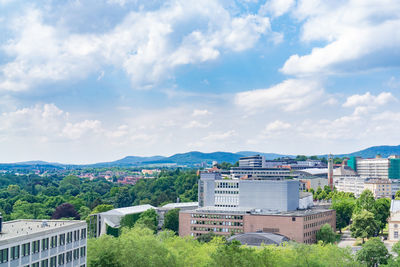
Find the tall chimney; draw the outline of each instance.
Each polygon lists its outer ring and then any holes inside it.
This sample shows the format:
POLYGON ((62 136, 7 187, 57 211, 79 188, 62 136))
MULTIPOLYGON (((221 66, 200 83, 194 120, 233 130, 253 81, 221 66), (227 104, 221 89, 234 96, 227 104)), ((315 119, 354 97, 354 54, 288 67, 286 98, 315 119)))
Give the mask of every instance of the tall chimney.
POLYGON ((333 159, 331 154, 330 153, 328 160, 328 183, 332 191, 333 191, 333 159))

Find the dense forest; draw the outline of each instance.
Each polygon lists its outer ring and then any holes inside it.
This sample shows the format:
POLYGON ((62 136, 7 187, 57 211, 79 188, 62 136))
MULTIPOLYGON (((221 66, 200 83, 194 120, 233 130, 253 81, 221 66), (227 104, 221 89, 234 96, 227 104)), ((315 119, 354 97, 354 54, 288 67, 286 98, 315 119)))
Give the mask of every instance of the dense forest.
POLYGON ((176 201, 178 197, 182 201, 197 201, 197 183, 198 177, 194 170, 177 170, 164 170, 154 179, 141 179, 134 185, 122 185, 109 182, 104 179, 91 180, 69 175, 64 177, 55 175, 51 176, 24 175, 4 174, 0 175, 0 210, 4 220, 25 219, 55 219, 64 218, 85 219, 98 205, 103 204, 111 205, 116 208, 142 204, 150 204, 154 206, 158 206, 176 201))

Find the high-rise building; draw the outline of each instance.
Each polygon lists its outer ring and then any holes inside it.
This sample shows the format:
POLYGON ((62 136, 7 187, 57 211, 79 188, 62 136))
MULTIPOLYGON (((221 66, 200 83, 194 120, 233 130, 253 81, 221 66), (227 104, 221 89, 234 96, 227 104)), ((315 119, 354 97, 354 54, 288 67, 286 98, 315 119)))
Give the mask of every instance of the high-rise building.
POLYGON ((82 267, 86 266, 87 240, 87 225, 85 221, 44 220, 16 220, 3 223, 0 236, 0 267, 13 267, 22 266, 39 267, 74 266, 82 267))
POLYGON ((239 167, 243 167, 248 168, 246 167, 255 168, 266 168, 266 161, 264 156, 257 155, 253 155, 255 156, 241 157, 239 160, 239 167))

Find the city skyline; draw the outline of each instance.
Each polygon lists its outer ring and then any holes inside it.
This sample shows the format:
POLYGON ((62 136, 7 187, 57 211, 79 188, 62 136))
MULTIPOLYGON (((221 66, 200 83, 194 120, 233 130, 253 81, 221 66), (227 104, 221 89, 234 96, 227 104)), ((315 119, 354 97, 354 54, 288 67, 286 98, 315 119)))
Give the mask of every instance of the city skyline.
POLYGON ((268 1, 136 1, 132 0, 80 1, 29 3, 16 0, 0 0, 0 162, 13 162, 35 160, 66 163, 90 163, 110 161, 132 155, 138 156, 169 155, 190 151, 258 151, 267 153, 320 155, 348 153, 376 145, 398 145, 400 112, 399 97, 400 80, 399 65, 400 3, 396 1, 268 1))

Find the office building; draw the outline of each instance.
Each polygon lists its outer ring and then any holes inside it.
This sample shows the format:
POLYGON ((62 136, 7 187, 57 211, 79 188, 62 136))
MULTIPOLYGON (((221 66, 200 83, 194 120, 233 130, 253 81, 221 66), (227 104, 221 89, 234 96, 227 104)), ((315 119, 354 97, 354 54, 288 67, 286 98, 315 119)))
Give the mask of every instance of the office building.
POLYGON ((348 160, 347 165, 352 168, 362 177, 366 178, 395 179, 400 179, 400 157, 396 155, 393 155, 387 158, 382 158, 378 156, 375 158, 369 159, 365 159, 358 157, 352 157, 348 160))
POLYGON ((364 190, 370 190, 373 194, 375 198, 390 198, 392 197, 391 180, 387 179, 369 179, 365 181, 364 186, 364 190))
POLYGON ((366 179, 359 176, 337 176, 339 177, 334 177, 334 181, 335 187, 337 191, 342 192, 352 193, 356 196, 354 197, 359 197, 362 193, 364 191, 364 187, 365 181, 366 179))
POLYGON ((286 212, 267 212, 255 209, 251 210, 240 209, 233 211, 224 210, 211 207, 209 208, 200 208, 196 210, 180 212, 179 221, 179 236, 185 236, 190 235, 196 237, 211 232, 221 235, 229 236, 233 234, 250 233, 258 232, 279 234, 297 242, 310 244, 316 242, 316 234, 321 227, 328 222, 335 231, 336 223, 336 214, 334 210, 325 209, 316 207, 311 209, 290 211, 286 212))
POLYGON ((58 266, 73 267, 77 266, 82 267, 86 267, 87 239, 87 226, 85 221, 44 220, 16 220, 2 223, 0 238, 0 267, 7 267, 28 266, 33 267, 54 267, 58 266))
POLYGON ((218 207, 228 209, 234 209, 238 208, 251 209, 255 208, 269 210, 281 211, 296 210, 299 206, 299 181, 295 180, 254 180, 222 179, 218 173, 201 173, 201 177, 198 186, 198 197, 199 207, 218 207))
POLYGON ((256 155, 252 156, 246 157, 241 157, 239 160, 239 167, 243 168, 266 168, 266 161, 264 156, 256 155))

